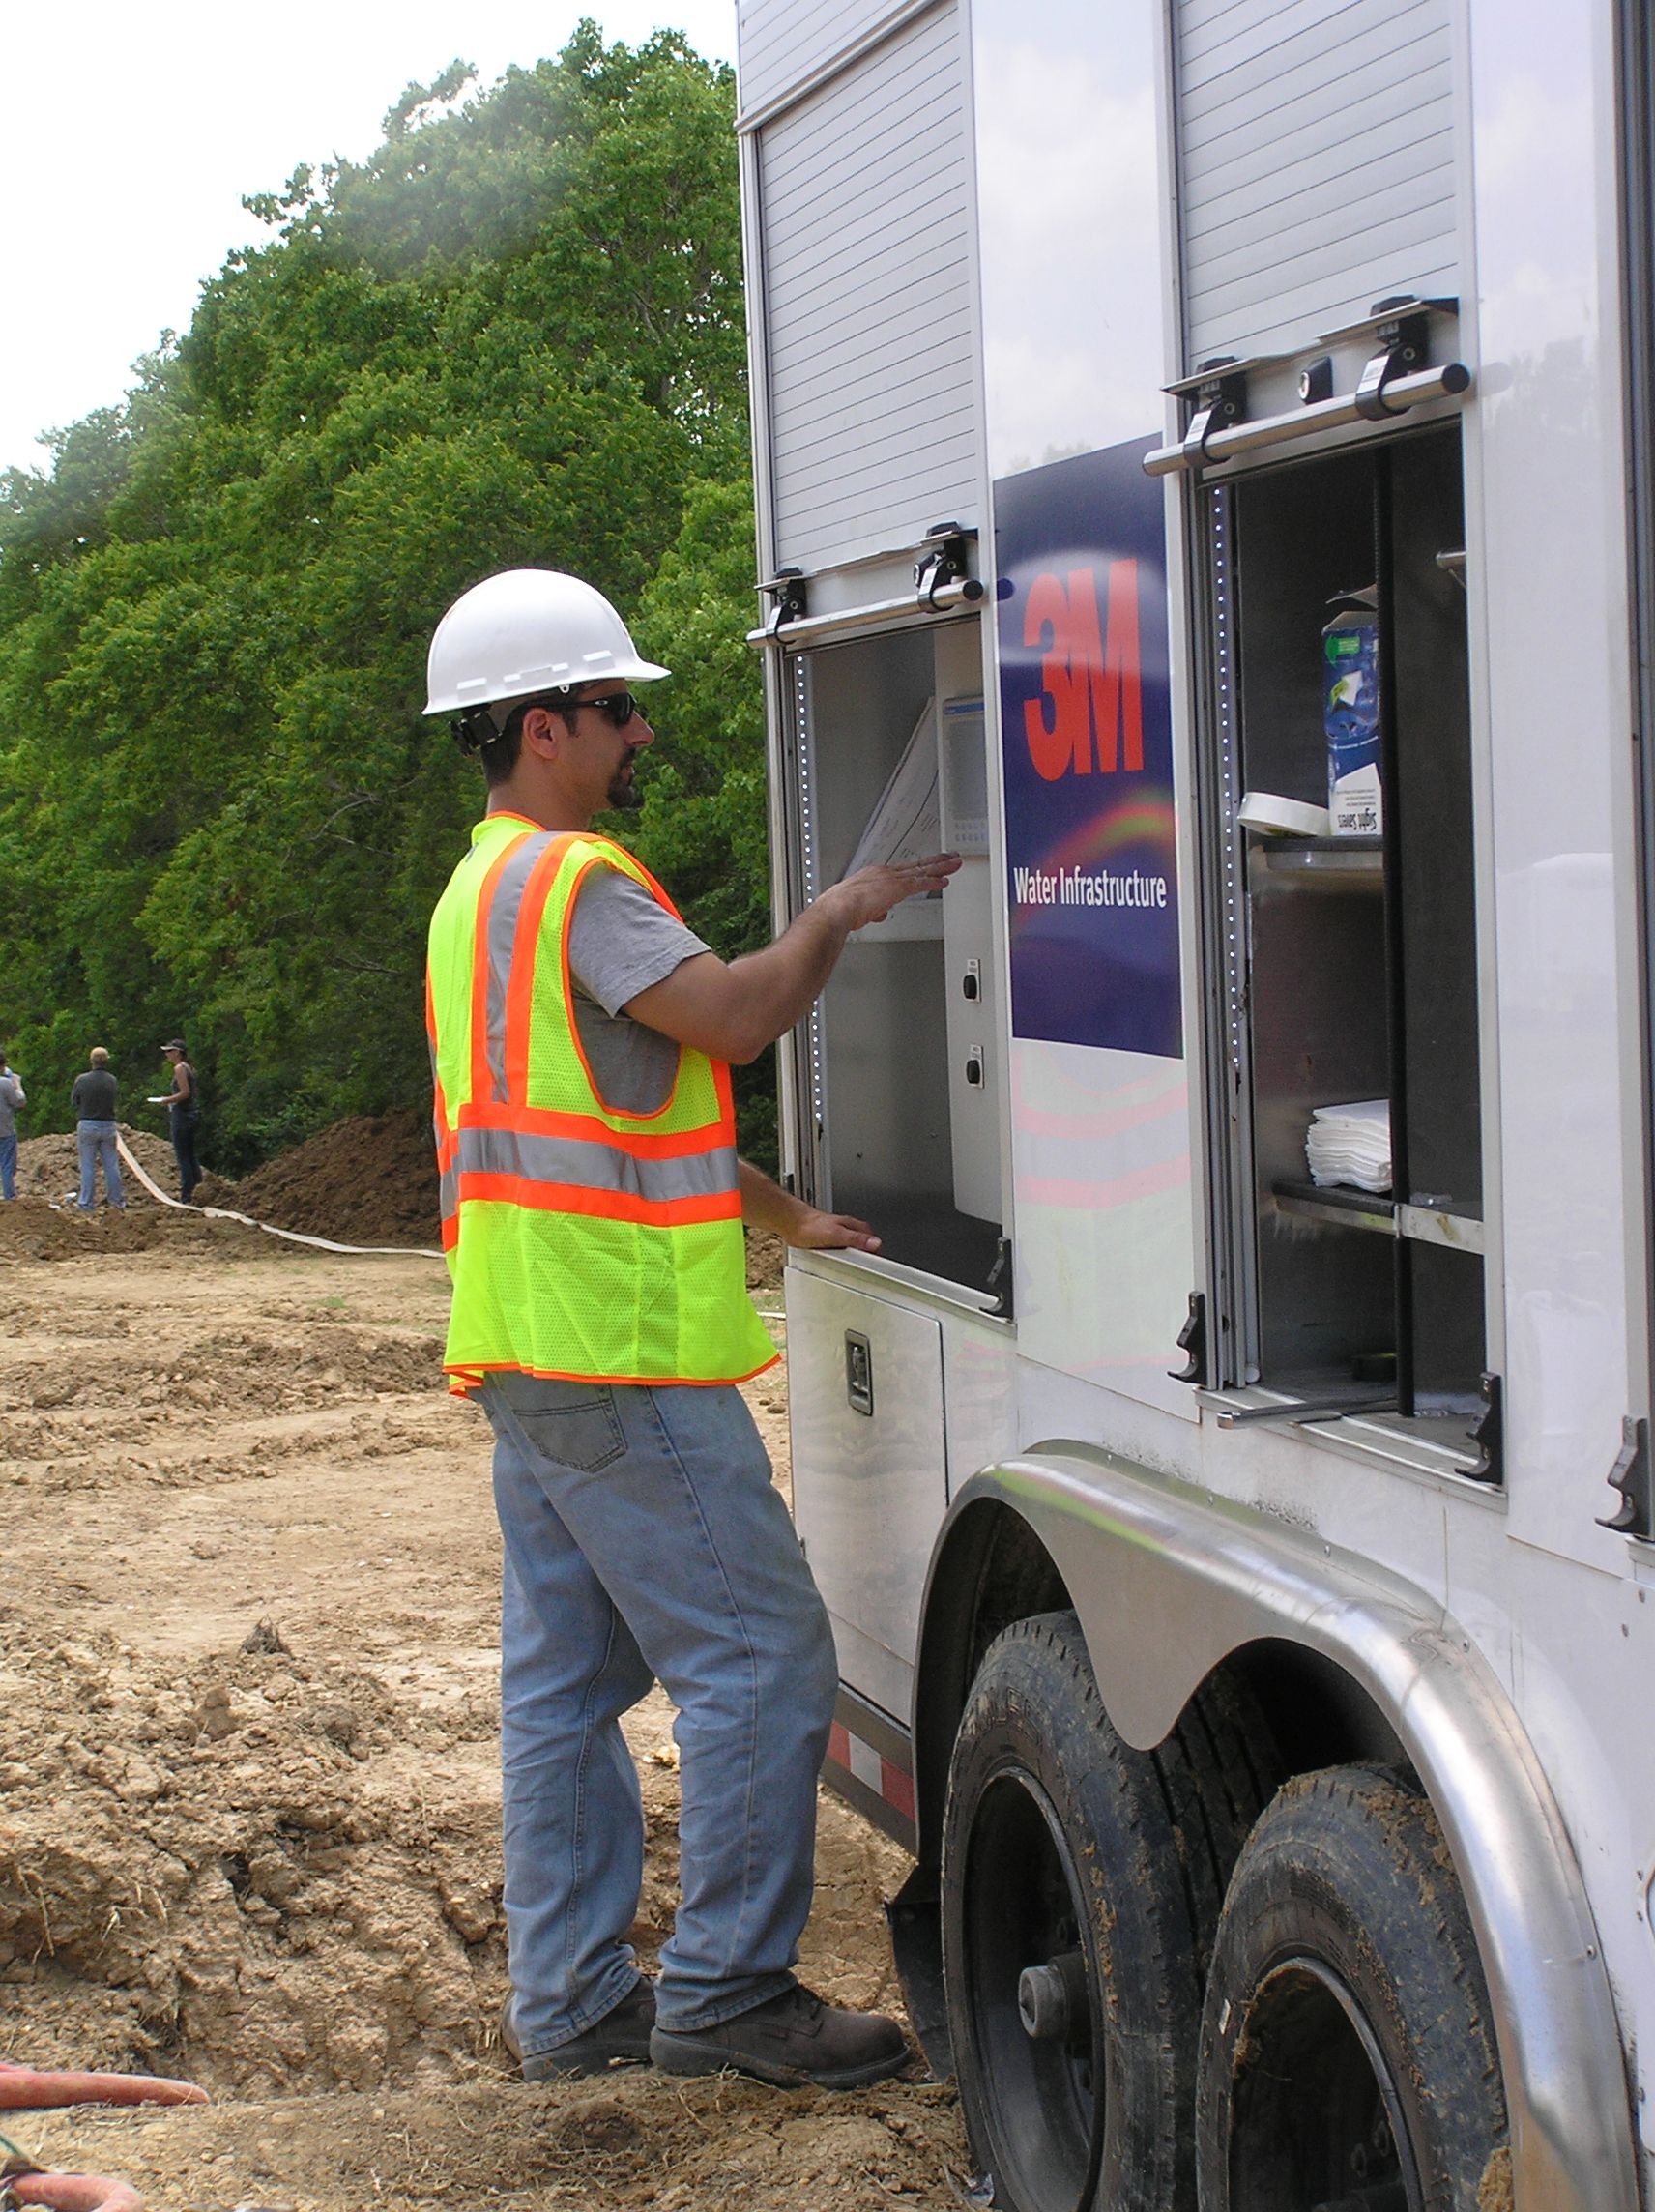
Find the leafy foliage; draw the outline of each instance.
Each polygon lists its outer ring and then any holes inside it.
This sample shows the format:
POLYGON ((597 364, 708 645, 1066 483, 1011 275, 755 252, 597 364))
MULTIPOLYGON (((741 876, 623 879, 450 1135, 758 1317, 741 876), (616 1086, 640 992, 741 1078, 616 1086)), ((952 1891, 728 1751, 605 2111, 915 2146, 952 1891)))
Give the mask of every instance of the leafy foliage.
MULTIPOLYGON (((759 681, 740 641, 753 602, 732 80, 671 35, 608 47, 588 21, 559 57, 479 91, 464 62, 397 100, 370 160, 297 171, 283 193, 248 201, 273 233, 207 282, 189 333, 144 361, 129 399, 55 436, 50 472, 0 476, 0 897, 9 953, 0 966, 0 1038, 31 1086, 31 1126, 66 1126, 69 1085, 94 1040, 107 1044, 135 1100, 167 1034, 186 1032, 214 1109, 209 1156, 234 1170, 342 1115, 423 1102, 427 1091, 421 981, 427 914, 481 806, 481 781, 421 711, 425 643, 444 607, 479 577, 519 563, 569 568, 637 613, 641 643, 672 666, 645 808, 623 830, 674 888, 692 924, 728 955, 766 934, 759 681)), ((764 1156, 769 1122, 762 1074, 748 1070, 744 1142, 764 1156)))

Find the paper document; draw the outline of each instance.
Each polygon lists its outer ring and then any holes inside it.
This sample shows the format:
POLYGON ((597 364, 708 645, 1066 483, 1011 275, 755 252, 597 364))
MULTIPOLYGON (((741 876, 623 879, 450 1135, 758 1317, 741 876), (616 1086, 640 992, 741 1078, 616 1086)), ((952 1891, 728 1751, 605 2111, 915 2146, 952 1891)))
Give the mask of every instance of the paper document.
POLYGON ((933 855, 941 849, 941 808, 934 701, 928 700, 843 874, 850 875, 866 866, 900 864, 933 855))

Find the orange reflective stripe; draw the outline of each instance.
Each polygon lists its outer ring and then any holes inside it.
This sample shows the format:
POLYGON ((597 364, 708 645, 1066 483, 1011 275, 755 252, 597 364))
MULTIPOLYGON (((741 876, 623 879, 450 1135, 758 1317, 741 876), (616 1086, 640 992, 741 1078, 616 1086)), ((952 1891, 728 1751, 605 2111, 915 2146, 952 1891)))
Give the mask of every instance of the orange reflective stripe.
POLYGON ((510 962, 505 1010, 504 1064, 508 1101, 527 1100, 534 983, 544 909, 563 860, 573 839, 573 833, 555 834, 535 862, 520 902, 510 962))
POLYGON ((611 1219, 640 1225, 669 1227, 740 1218, 740 1191, 731 1190, 677 1200, 649 1201, 634 1194, 536 1180, 514 1176, 481 1173, 462 1173, 458 1179, 459 1203, 497 1202, 534 1209, 611 1219))
POLYGON ((488 868, 479 897, 474 927, 471 1026, 472 1097, 484 1098, 494 1095, 494 1077, 489 1056, 489 1001, 491 973, 489 917, 501 875, 524 840, 520 836, 505 846, 488 868))
POLYGON ((458 1116, 458 1128, 495 1129, 601 1143, 640 1159, 683 1157, 717 1150, 736 1142, 733 1114, 697 1129, 675 1133, 619 1130, 598 1117, 493 1101, 463 1104, 458 1116))

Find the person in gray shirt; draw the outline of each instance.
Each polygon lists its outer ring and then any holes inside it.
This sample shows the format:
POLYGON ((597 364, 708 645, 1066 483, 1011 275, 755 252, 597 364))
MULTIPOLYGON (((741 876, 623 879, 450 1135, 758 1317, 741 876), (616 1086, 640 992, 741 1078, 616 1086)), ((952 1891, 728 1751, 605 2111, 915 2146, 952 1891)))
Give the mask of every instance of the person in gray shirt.
POLYGON ((0 1200, 10 1201, 15 1196, 15 1172, 17 1156, 16 1112, 26 1101, 22 1084, 9 1066, 5 1054, 0 1051, 0 1200))
POLYGON ((72 1091, 72 1107, 77 1117, 76 1129, 80 1175, 77 1208, 86 1214, 94 1210, 96 1165, 102 1159, 107 1203, 112 1209, 125 1209, 125 1194, 117 1149, 117 1122, 118 1084, 109 1067, 109 1053, 101 1045, 91 1050, 88 1070, 77 1077, 72 1091))

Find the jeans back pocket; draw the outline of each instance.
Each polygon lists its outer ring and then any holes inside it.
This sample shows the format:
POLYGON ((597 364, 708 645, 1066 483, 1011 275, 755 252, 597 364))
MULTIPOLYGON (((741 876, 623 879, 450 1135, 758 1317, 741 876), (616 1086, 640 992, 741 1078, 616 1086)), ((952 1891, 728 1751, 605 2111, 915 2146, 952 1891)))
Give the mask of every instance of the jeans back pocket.
POLYGON ((622 1456, 626 1447, 624 1436, 609 1386, 524 1378, 508 1395, 511 1412, 533 1452, 558 1465, 585 1473, 596 1472, 622 1456))

